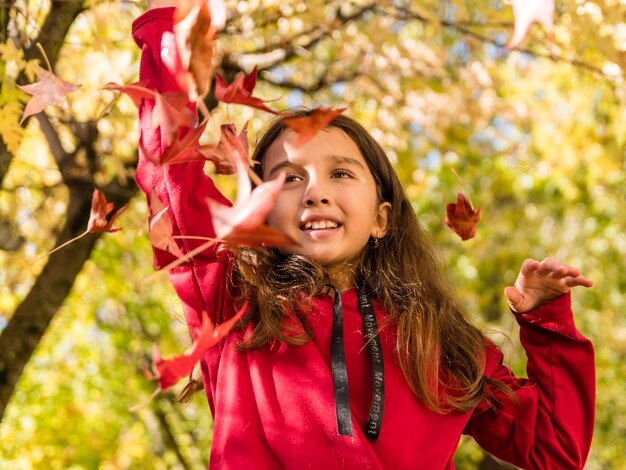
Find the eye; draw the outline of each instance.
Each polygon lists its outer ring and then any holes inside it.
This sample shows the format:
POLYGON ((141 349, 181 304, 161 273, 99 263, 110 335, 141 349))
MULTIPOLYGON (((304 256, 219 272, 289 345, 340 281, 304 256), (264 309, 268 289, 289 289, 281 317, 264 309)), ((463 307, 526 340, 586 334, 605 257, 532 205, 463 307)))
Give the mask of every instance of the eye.
POLYGON ((332 177, 335 178, 345 179, 348 178, 353 178, 354 176, 351 172, 345 169, 337 169, 332 172, 332 177))
POLYGON ((299 175, 292 173, 288 173, 285 177, 285 183, 290 183, 295 182, 303 180, 302 179, 299 175))

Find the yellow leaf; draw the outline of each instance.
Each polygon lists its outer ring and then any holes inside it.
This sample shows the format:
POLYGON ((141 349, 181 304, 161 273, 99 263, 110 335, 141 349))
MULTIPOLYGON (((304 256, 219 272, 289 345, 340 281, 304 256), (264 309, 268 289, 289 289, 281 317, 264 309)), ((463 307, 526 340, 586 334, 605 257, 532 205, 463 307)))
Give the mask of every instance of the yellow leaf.
POLYGON ((8 41, 5 43, 0 43, 0 55, 5 63, 6 62, 14 61, 20 69, 23 68, 24 60, 23 50, 16 48, 12 41, 8 41))
POLYGON ((39 67, 39 60, 35 59, 25 62, 25 66, 23 68, 25 74, 30 82, 34 81, 37 75, 37 71, 39 67))
POLYGON ((8 103, 0 109, 0 135, 5 143, 9 152, 14 153, 18 150, 25 130, 19 125, 19 121, 21 114, 21 105, 18 101, 13 101, 8 103))

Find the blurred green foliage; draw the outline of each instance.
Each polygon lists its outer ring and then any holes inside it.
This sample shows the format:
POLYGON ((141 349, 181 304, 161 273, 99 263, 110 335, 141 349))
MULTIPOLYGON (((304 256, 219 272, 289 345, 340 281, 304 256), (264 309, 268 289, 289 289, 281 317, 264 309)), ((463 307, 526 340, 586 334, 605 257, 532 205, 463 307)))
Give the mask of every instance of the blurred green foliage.
MULTIPOLYGON (((524 374, 525 357, 517 342, 517 327, 504 302, 502 289, 513 282, 523 259, 553 256, 578 267, 597 283, 591 290, 576 289, 573 299, 577 325, 595 344, 597 356, 597 413, 595 435, 587 469, 626 469, 626 265, 626 120, 624 2, 570 0, 557 3, 556 50, 551 60, 541 29, 534 26, 525 44, 533 53, 501 51, 491 41, 502 43, 510 32, 510 6, 489 2, 413 2, 412 9, 427 18, 421 22, 384 6, 346 27, 336 26, 325 41, 262 74, 258 93, 265 98, 282 97, 278 105, 353 102, 349 113, 369 128, 394 161, 419 218, 441 248, 448 271, 473 319, 484 328, 505 333, 494 335, 516 373, 524 374), (443 223, 446 203, 454 202, 459 191, 467 192, 482 214, 475 239, 463 243, 443 223), (277 86, 279 76, 305 85, 323 72, 338 83, 303 94, 297 87, 277 86), (473 34, 440 23, 440 19, 467 26, 473 34), (453 175, 452 168, 461 176, 462 186, 453 175)), ((22 469, 37 468, 65 469, 206 468, 211 442, 212 421, 202 392, 187 407, 173 404, 174 393, 162 394, 136 411, 128 409, 145 401, 156 386, 143 375, 154 341, 165 357, 187 348, 190 340, 175 296, 164 275, 147 284, 145 280, 152 272, 150 247, 145 232, 146 203, 138 196, 120 219, 123 231, 103 236, 25 371, 0 426, 0 468, 22 469)), ((94 178, 101 184, 112 178, 130 178, 119 163, 131 157, 136 139, 133 104, 123 97, 111 113, 100 116, 112 97, 97 90, 108 81, 133 81, 137 68, 137 52, 128 38, 131 20, 141 12, 136 3, 94 1, 74 25, 56 71, 65 80, 85 83, 69 106, 76 119, 98 119, 104 166, 94 178)), ((0 195, 0 215, 17 229, 26 242, 16 251, 0 251, 0 331, 35 280, 42 266, 33 260, 50 249, 68 198, 35 122, 25 131, 0 195)), ((219 45, 226 53, 247 52, 283 40, 324 21, 336 2, 314 2, 304 9, 295 2, 229 2, 233 18, 219 45)), ((215 126, 230 118, 239 125, 250 118, 251 142, 267 117, 251 110, 222 106, 214 111, 215 126)), ((38 10, 27 2, 16 2, 15 25, 24 32, 40 23, 48 5, 38 10)), ((463 438, 455 459, 459 469, 480 468, 484 455, 471 440, 463 438)), ((218 178, 226 194, 233 195, 233 180, 218 178)))

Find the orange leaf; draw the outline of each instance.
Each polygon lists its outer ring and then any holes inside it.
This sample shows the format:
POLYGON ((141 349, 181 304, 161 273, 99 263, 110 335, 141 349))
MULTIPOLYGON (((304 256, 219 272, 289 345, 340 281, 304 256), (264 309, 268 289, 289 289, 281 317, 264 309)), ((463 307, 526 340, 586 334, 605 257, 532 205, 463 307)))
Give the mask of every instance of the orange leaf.
POLYGON ((163 153, 161 159, 161 164, 171 164, 206 160, 203 154, 199 152, 200 145, 199 140, 205 130, 207 122, 200 126, 192 129, 181 138, 181 130, 178 128, 171 144, 163 153))
MULTIPOLYGON (((197 91, 193 76, 188 72, 190 54, 187 54, 185 64, 181 55, 185 52, 180 52, 175 33, 167 31, 163 33, 161 43, 161 58, 166 68, 170 71, 180 88, 188 97, 191 102, 197 99, 197 91)), ((182 41, 181 47, 184 47, 185 41, 182 41)))
POLYGON ((101 89, 113 91, 119 91, 127 94, 133 101, 135 105, 139 108, 142 99, 147 98, 154 99, 156 94, 153 90, 146 88, 148 81, 140 81, 142 82, 137 82, 126 85, 119 85, 115 83, 108 83, 101 89))
POLYGON ((458 199, 456 204, 452 203, 447 205, 445 222, 454 232, 460 236, 463 241, 473 238, 475 235, 476 225, 480 218, 480 207, 474 212, 462 193, 458 193, 458 199))
POLYGON ((224 241, 233 246, 261 246, 271 247, 297 244, 291 237, 280 231, 266 225, 260 225, 252 230, 247 230, 240 227, 234 229, 224 237, 224 241))
POLYGON ((22 118, 20 124, 29 116, 39 113, 47 106, 52 104, 61 105, 65 102, 65 96, 69 93, 77 90, 82 85, 73 84, 59 79, 51 72, 39 67, 37 70, 37 75, 41 81, 22 86, 18 86, 18 88, 33 96, 25 106, 22 118))
POLYGON ((161 390, 165 390, 174 385, 182 378, 188 376, 193 370, 198 361, 202 359, 208 350, 220 342, 230 331, 234 325, 244 314, 248 309, 247 301, 234 316, 216 327, 211 320, 206 312, 203 312, 202 325, 196 332, 197 337, 190 351, 167 360, 162 359, 155 344, 153 348, 153 359, 154 367, 157 373, 155 378, 159 381, 161 390))
POLYGON ((106 217, 113 209, 114 205, 112 202, 108 202, 104 194, 99 189, 95 189, 92 198, 92 202, 87 231, 90 233, 107 232, 113 233, 122 229, 118 227, 112 227, 114 220, 125 210, 126 205, 117 210, 108 221, 106 217))
POLYGON ((274 229, 263 225, 275 202, 276 198, 284 183, 284 172, 281 172, 277 178, 263 183, 251 191, 251 184, 248 175, 248 163, 238 158, 235 162, 237 170, 238 184, 237 200, 234 206, 227 206, 211 199, 206 200, 210 210, 213 226, 217 237, 233 245, 255 245, 264 244, 268 246, 277 246, 287 244, 295 244, 296 242, 285 234, 274 229))
POLYGON ((522 42, 525 37, 528 30, 532 23, 536 22, 541 24, 548 35, 549 40, 553 41, 554 21, 554 8, 555 10, 554 0, 509 0, 513 7, 514 21, 514 32, 512 37, 506 47, 512 49, 522 42))
POLYGON ((224 79, 218 74, 216 77, 215 96, 217 100, 226 103, 231 103, 242 104, 269 112, 277 115, 278 113, 264 105, 265 101, 251 95, 256 84, 257 74, 257 67, 247 76, 244 76, 243 72, 239 72, 232 83, 229 86, 224 79))
POLYGON ((236 160, 240 160, 248 164, 249 160, 247 130, 247 123, 237 137, 235 125, 231 123, 221 125, 221 136, 218 145, 207 145, 199 147, 198 151, 208 159, 214 163, 217 174, 232 174, 236 172, 236 160))
POLYGON ((167 68, 171 71, 179 85, 191 101, 195 101, 197 97, 205 95, 208 91, 213 70, 213 58, 215 54, 215 35, 218 29, 224 28, 226 13, 223 1, 213 0, 180 0, 175 11, 173 33, 166 32, 162 37, 162 59, 167 68))
POLYGON ((194 8, 203 6, 204 5, 208 6, 208 11, 210 12, 211 24, 217 29, 221 29, 224 27, 226 20, 226 8, 223 0, 178 0, 177 7, 174 16, 174 22, 178 23, 184 20, 191 13, 194 8))
POLYGON ((300 135, 295 145, 299 147, 304 144, 315 136, 317 132, 324 128, 337 116, 347 109, 346 107, 335 109, 324 107, 320 107, 316 109, 308 116, 286 119, 284 123, 300 135))
POLYGON ((197 119, 193 112, 187 106, 187 97, 184 93, 178 92, 172 92, 163 94, 155 93, 155 107, 152 116, 152 127, 161 127, 161 131, 165 138, 167 145, 171 144, 177 132, 179 127, 194 127, 197 119))
POLYGON ((178 257, 184 256, 173 237, 173 226, 170 216, 168 212, 169 206, 165 206, 158 197, 154 188, 153 188, 150 195, 150 209, 149 232, 149 237, 152 245, 157 248, 171 253, 178 257))

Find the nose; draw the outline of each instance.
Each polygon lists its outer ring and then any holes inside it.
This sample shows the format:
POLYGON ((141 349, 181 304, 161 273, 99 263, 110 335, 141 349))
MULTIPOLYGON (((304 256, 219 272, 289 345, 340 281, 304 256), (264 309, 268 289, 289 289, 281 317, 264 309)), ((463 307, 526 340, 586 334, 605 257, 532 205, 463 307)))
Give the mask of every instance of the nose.
POLYGON ((306 193, 304 194, 303 203, 306 207, 314 207, 320 205, 329 205, 331 202, 331 198, 325 186, 317 180, 312 178, 307 189, 306 193))
POLYGON ((329 203, 329 199, 324 197, 320 198, 316 198, 308 197, 305 200, 305 205, 309 207, 312 207, 318 205, 328 205, 329 203))

